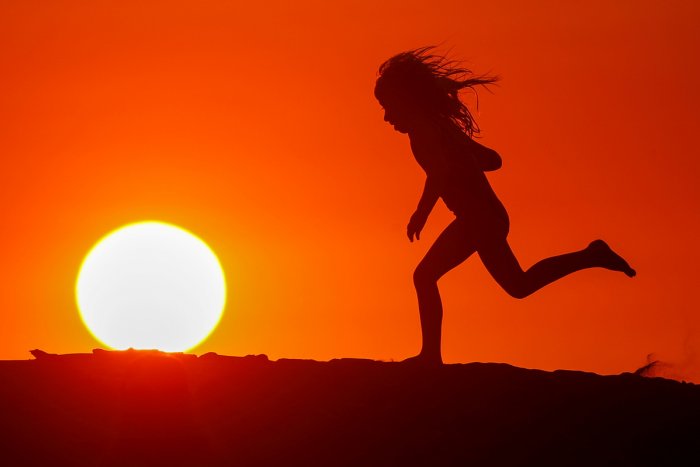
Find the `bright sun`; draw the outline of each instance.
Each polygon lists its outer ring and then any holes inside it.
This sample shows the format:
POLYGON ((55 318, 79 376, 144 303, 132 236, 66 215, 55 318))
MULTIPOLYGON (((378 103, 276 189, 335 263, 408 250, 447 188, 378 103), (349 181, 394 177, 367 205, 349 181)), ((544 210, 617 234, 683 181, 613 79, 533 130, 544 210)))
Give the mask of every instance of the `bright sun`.
POLYGON ((103 237, 89 252, 81 265, 76 284, 76 297, 82 320, 90 331, 100 342, 114 349, 157 349, 165 351, 184 351, 194 347, 207 338, 221 319, 226 299, 226 285, 223 270, 215 254, 202 240, 182 228, 161 222, 147 221, 124 226, 103 237))

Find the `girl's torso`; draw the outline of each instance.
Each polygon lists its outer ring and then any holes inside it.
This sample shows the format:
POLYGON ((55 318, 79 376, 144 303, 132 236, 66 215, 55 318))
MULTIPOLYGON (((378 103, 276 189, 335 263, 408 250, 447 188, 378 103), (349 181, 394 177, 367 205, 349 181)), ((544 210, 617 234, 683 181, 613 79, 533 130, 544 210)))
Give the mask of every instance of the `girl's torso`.
POLYGON ((449 209, 459 218, 475 222, 481 227, 507 228, 508 220, 507 212, 493 190, 485 174, 478 164, 475 151, 475 143, 465 134, 455 127, 435 126, 418 135, 411 135, 411 145, 415 158, 428 177, 432 178, 438 188, 439 194, 449 209))

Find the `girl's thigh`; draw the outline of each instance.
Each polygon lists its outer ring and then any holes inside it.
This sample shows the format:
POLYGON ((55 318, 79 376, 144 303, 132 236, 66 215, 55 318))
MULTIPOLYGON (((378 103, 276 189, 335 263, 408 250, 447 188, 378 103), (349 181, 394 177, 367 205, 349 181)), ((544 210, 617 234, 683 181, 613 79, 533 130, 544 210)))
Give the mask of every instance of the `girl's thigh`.
POLYGON ((508 290, 513 281, 519 279, 523 271, 505 236, 503 237, 495 237, 479 242, 478 249, 478 253, 482 262, 490 274, 500 285, 508 290))
POLYGON ((416 270, 416 275, 433 280, 437 280, 443 275, 463 262, 472 254, 476 251, 476 244, 473 233, 470 228, 469 223, 459 219, 455 219, 438 237, 418 266, 416 270))

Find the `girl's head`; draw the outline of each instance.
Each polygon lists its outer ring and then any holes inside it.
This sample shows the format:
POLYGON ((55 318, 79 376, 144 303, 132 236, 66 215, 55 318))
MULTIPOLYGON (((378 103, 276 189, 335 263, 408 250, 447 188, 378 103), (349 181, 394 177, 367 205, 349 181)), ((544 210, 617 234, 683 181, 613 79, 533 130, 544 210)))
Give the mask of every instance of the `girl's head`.
POLYGON ((479 132, 479 128, 466 105, 459 98, 459 90, 467 88, 475 91, 477 85, 485 86, 497 82, 498 76, 474 76, 470 70, 462 67, 457 63, 439 55, 431 54, 434 45, 404 52, 391 57, 380 66, 374 93, 379 102, 385 110, 385 120, 393 125, 397 131, 404 133, 409 132, 426 119, 441 121, 450 121, 471 137, 479 132))

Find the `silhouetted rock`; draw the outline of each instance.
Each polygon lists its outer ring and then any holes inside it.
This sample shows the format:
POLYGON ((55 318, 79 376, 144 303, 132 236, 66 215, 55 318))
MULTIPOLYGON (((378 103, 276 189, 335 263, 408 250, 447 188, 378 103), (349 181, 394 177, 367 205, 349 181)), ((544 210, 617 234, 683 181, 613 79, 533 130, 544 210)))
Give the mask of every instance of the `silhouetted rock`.
POLYGON ((699 464, 700 386, 631 374, 604 376, 584 372, 527 370, 504 364, 473 363, 422 368, 417 366, 357 359, 339 359, 328 362, 289 359, 270 361, 265 355, 233 357, 206 354, 202 356, 133 350, 114 352, 96 350, 91 354, 53 355, 37 350, 33 361, 0 361, 1 465, 146 466, 259 466, 288 465, 310 466, 475 465, 595 466, 699 464))

